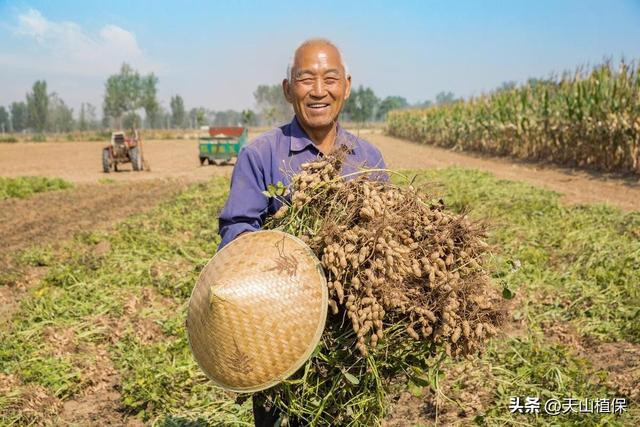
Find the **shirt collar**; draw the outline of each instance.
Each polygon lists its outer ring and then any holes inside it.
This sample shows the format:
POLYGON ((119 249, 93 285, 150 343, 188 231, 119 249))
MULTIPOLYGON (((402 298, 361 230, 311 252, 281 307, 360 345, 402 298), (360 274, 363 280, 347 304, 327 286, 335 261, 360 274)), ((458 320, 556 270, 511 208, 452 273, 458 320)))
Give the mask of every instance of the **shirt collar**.
MULTIPOLYGON (((291 132, 290 143, 290 151, 295 152, 299 152, 304 150, 308 147, 311 146, 317 151, 313 142, 307 135, 306 133, 299 123, 297 118, 295 115, 290 125, 291 132)), ((340 144, 345 145, 350 149, 350 154, 353 154, 356 147, 355 138, 343 129, 339 123, 337 123, 336 142, 340 144)))

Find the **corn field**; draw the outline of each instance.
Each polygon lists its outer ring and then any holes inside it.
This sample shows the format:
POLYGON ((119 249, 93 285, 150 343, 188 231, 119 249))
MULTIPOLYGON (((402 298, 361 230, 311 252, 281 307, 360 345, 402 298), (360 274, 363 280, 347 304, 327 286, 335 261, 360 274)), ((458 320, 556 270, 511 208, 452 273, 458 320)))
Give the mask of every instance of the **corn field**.
POLYGON ((636 64, 621 61, 617 67, 609 61, 586 71, 582 68, 547 80, 534 80, 527 84, 510 90, 499 91, 463 102, 420 109, 394 111, 388 114, 386 122, 388 134, 422 143, 463 150, 479 151, 497 155, 549 162, 574 167, 584 167, 601 171, 640 174, 640 73, 636 64))

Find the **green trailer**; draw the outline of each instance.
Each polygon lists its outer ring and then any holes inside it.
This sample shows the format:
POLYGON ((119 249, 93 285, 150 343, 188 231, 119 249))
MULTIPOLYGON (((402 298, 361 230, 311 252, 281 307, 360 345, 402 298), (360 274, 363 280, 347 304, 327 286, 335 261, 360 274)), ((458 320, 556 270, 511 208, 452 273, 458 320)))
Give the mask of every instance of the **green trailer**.
POLYGON ((237 157, 240 150, 248 141, 248 129, 243 127, 209 127, 206 131, 207 134, 199 137, 199 156, 200 164, 204 165, 205 161, 209 164, 227 164, 237 157))

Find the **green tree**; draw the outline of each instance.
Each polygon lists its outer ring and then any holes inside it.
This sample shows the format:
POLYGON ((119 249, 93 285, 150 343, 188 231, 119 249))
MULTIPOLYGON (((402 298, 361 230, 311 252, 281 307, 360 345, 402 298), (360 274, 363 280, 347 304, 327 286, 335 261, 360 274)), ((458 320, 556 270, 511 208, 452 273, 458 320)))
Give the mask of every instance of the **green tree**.
POLYGON ((207 111, 202 107, 192 108, 189 113, 189 117, 190 121, 194 127, 199 127, 207 123, 206 122, 207 111))
POLYGON ((124 63, 121 67, 119 74, 113 75, 108 78, 105 85, 105 95, 103 104, 104 116, 114 119, 120 127, 122 123, 122 116, 126 113, 130 112, 138 108, 140 100, 140 77, 139 73, 131 68, 128 64, 124 63))
POLYGON ((159 106, 157 111, 154 114, 154 118, 151 122, 156 124, 156 128, 168 129, 172 127, 171 123, 172 119, 171 113, 161 106, 159 106))
POLYGON ((85 111, 85 118, 87 122, 88 129, 91 130, 99 128, 99 122, 98 120, 96 106, 90 103, 84 103, 85 111))
POLYGON ((180 95, 177 95, 173 97, 172 96, 170 101, 171 115, 171 121, 172 127, 177 128, 183 128, 186 123, 186 112, 183 99, 180 95))
POLYGON ((242 117, 241 121, 244 127, 245 126, 254 126, 257 124, 256 121, 257 117, 253 110, 249 109, 247 110, 243 110, 241 113, 242 117))
POLYGON ((122 126, 124 129, 139 128, 141 124, 142 120, 140 116, 134 111, 133 111, 126 113, 122 118, 122 126))
POLYGON ((347 119, 360 123, 363 123, 374 119, 374 114, 377 109, 380 101, 370 87, 364 88, 361 84, 358 89, 352 90, 350 96, 345 103, 343 108, 343 112, 347 117, 347 119))
POLYGON ((10 108, 11 112, 11 116, 12 130, 15 132, 20 132, 26 129, 28 125, 28 114, 27 105, 23 102, 13 102, 10 108))
POLYGON ((238 126, 242 121, 242 115, 240 112, 233 110, 226 110, 224 111, 219 111, 215 113, 215 118, 213 124, 216 126, 238 126))
POLYGON ((2 133, 11 131, 11 126, 9 113, 7 109, 3 106, 0 106, 0 130, 2 133))
POLYGON ((159 110, 160 106, 157 100, 157 88, 158 78, 152 73, 141 78, 140 106, 145 110, 145 118, 149 127, 154 128, 158 127, 160 124, 161 116, 157 114, 159 110))
POLYGON ((96 107, 90 103, 82 103, 81 106, 78 121, 78 129, 82 131, 97 129, 99 127, 99 123, 97 119, 96 111, 96 107))
POLYGON ((496 90, 496 92, 500 92, 514 90, 517 86, 517 82, 513 81, 504 81, 496 90))
POLYGON ((46 128, 48 131, 59 132, 70 132, 74 127, 73 110, 65 104, 63 100, 55 93, 49 95, 47 118, 47 124, 46 128))
POLYGON ((81 105, 79 114, 78 119, 78 129, 81 131, 85 131, 89 128, 87 119, 86 114, 86 109, 84 101, 81 105))
POLYGON ((47 93, 47 86, 46 81, 36 81, 32 88, 32 92, 28 93, 27 97, 28 125, 39 132, 43 132, 47 124, 49 97, 47 93))
POLYGON ((442 105, 451 104, 456 102, 460 99, 456 99, 454 93, 450 91, 446 92, 442 91, 443 92, 440 92, 436 95, 435 100, 436 105, 442 105))
POLYGON ((406 108, 410 105, 404 97, 396 96, 389 96, 381 101, 376 115, 378 120, 384 120, 388 112, 395 109, 401 109, 406 108))
MULTIPOLYGON (((122 121, 123 115, 132 113, 141 108, 145 110, 145 115, 148 125, 152 127, 157 126, 159 104, 157 100, 157 86, 158 80, 156 76, 152 73, 146 76, 142 76, 125 62, 121 67, 120 73, 110 76, 105 83, 105 93, 103 105, 104 117, 113 119, 117 125, 125 125, 122 121)), ((131 122, 133 115, 129 115, 129 122, 131 122)))
POLYGON ((259 85, 253 94, 259 114, 268 124, 283 123, 290 121, 293 115, 293 110, 291 105, 284 96, 281 85, 259 85))

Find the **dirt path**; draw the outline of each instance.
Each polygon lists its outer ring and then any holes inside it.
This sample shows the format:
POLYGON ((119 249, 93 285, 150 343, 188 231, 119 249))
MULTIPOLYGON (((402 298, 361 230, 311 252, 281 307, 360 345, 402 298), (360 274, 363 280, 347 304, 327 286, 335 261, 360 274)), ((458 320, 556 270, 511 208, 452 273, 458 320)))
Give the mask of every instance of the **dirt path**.
MULTIPOLYGON (((198 159, 198 145, 196 140, 169 140, 165 141, 146 141, 145 146, 145 155, 151 167, 151 172, 133 173, 128 166, 124 166, 127 170, 122 172, 105 174, 101 171, 100 155, 103 142, 26 143, 0 144, 0 176, 38 175, 59 177, 78 183, 94 183, 104 178, 120 181, 136 181, 175 177, 191 181, 205 180, 213 176, 230 176, 233 166, 200 166, 198 159)), ((514 161, 504 158, 488 157, 417 144, 383 135, 378 131, 367 129, 360 135, 380 148, 390 168, 423 168, 457 166, 489 171, 499 178, 526 182, 562 193, 567 203, 609 203, 628 211, 640 209, 640 183, 638 179, 626 180, 574 170, 514 161)))
POLYGON ((517 181, 524 181, 539 187, 543 187, 563 194, 563 200, 568 203, 608 203, 627 211, 640 211, 640 180, 626 180, 613 178, 600 174, 595 174, 550 166, 520 162, 507 159, 482 156, 466 153, 454 152, 447 149, 418 144, 378 134, 364 136, 382 151, 388 166, 393 169, 412 168, 439 168, 453 166, 483 170, 493 173, 498 178, 517 181))

